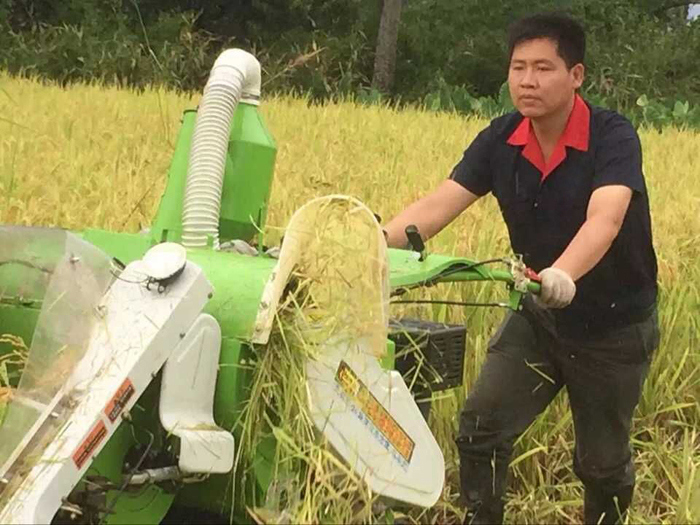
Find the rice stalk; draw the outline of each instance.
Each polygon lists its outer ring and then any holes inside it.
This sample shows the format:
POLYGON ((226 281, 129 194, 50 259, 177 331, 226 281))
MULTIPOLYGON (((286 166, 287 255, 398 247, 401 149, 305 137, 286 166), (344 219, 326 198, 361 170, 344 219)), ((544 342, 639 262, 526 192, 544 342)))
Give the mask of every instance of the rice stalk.
POLYGON ((27 361, 29 350, 24 341, 21 337, 11 334, 0 334, 0 344, 10 345, 11 351, 0 355, 0 425, 4 420, 7 406, 12 398, 13 392, 13 382, 10 377, 17 377, 21 376, 22 370, 27 361))

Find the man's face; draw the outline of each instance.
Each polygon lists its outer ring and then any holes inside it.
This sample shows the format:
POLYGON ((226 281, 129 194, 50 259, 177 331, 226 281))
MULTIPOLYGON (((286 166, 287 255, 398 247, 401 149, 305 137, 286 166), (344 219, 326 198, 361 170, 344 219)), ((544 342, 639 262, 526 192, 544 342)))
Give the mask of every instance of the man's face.
POLYGON ((557 54, 556 42, 547 38, 541 38, 523 42, 515 46, 511 59, 508 78, 510 94, 516 108, 524 117, 536 118, 550 115, 566 107, 573 96, 576 89, 581 86, 583 80, 584 68, 583 64, 578 64, 567 70, 565 61, 557 54))

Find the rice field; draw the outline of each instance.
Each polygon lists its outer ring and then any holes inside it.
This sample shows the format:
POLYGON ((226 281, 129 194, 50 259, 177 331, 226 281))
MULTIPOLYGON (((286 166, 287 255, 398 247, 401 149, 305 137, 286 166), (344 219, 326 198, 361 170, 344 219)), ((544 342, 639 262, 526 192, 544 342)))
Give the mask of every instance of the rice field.
MULTIPOLYGON (((200 96, 184 96, 156 89, 140 93, 89 85, 67 88, 0 76, 0 224, 59 226, 78 230, 89 227, 132 232, 148 227, 159 202, 183 110, 195 107, 200 96)), ((665 131, 640 130, 661 284, 660 313, 662 338, 635 417, 633 436, 638 483, 629 523, 700 523, 700 212, 700 133, 668 127, 665 131)), ((263 100, 260 108, 279 147, 267 227, 268 244, 277 241, 293 211, 313 197, 342 192, 357 197, 386 220, 443 180, 485 121, 412 109, 360 106, 348 100, 311 107, 304 99, 273 97, 263 100)), ((561 395, 519 440, 512 462, 506 523, 581 523, 583 489, 570 467, 574 431, 565 393, 561 395)), ((458 459, 453 439, 463 398, 477 376, 489 337, 504 313, 497 309, 415 305, 396 312, 467 325, 468 336, 465 387, 447 392, 436 400, 430 424, 446 455, 446 486, 438 505, 424 514, 413 512, 407 520, 455 523, 462 516, 458 496, 458 459)), ((429 243, 428 251, 462 255, 476 260, 509 254, 508 240, 494 199, 484 198, 429 243)), ((493 284, 450 285, 414 293, 415 297, 483 301, 503 296, 505 290, 493 284)), ((0 401, 7 394, 0 388, 0 401)))

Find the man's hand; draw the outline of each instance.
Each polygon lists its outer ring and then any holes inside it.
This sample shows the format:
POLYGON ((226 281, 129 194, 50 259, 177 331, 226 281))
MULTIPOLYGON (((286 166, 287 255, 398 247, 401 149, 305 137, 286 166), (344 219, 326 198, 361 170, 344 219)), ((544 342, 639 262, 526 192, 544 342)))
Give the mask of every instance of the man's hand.
POLYGON ((539 273, 541 280, 541 291, 538 297, 536 294, 534 297, 536 303, 545 308, 563 308, 569 305, 575 296, 576 290, 576 286, 572 278, 564 271, 558 268, 550 267, 543 270, 539 273))

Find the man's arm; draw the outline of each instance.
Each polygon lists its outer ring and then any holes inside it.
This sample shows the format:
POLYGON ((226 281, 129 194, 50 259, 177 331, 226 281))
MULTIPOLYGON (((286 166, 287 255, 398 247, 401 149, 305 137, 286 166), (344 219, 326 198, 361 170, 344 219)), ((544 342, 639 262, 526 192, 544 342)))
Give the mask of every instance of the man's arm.
POLYGON ((480 197, 453 180, 449 179, 441 183, 434 191, 410 205, 388 223, 384 228, 387 233, 387 244, 391 247, 401 248, 406 247, 408 242, 404 231, 407 225, 413 224, 417 226, 423 239, 427 240, 438 233, 480 197))
POLYGON ((622 185, 609 185, 598 188, 592 193, 587 210, 587 219, 581 227, 566 249, 552 266, 563 270, 575 281, 592 269, 604 256, 618 234, 624 220, 632 195, 632 189, 622 185))
POLYGON ((595 267, 607 252, 618 234, 623 222, 634 191, 642 195, 646 191, 642 172, 642 155, 640 141, 635 129, 628 120, 618 114, 610 114, 607 119, 604 132, 599 141, 601 146, 596 153, 593 182, 593 191, 589 201, 586 220, 560 257, 556 260, 552 266, 539 273, 542 280, 542 290, 540 298, 545 305, 561 308, 567 306, 575 296, 576 288, 574 281, 579 279, 595 267))
POLYGON ((591 270, 604 256, 617 236, 624 220, 632 195, 632 189, 623 185, 606 185, 594 190, 589 201, 586 220, 560 257, 549 267, 540 272, 542 290, 536 301, 545 307, 562 308, 570 304, 576 294, 576 286, 574 282, 591 270))
POLYGON ((480 132, 465 151, 462 158, 452 171, 449 178, 440 184, 434 191, 410 205, 388 223, 385 229, 387 233, 387 242, 390 247, 402 248, 407 247, 408 242, 405 232, 406 226, 413 224, 417 226, 423 240, 428 240, 438 233, 481 196, 491 191, 491 175, 490 158, 493 144, 495 139, 493 129, 489 126, 480 132))

